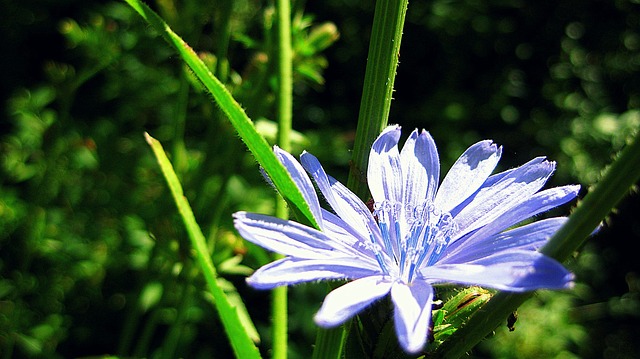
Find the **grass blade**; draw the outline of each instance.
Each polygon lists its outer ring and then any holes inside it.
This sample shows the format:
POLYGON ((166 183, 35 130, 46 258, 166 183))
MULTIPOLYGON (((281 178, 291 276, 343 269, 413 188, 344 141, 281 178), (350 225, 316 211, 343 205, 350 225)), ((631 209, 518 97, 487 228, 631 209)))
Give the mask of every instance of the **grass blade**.
POLYGON ((172 31, 168 25, 154 12, 149 7, 138 0, 124 0, 138 13, 173 46, 181 57, 211 94, 220 108, 230 121, 243 141, 256 159, 264 169, 279 192, 290 204, 301 221, 306 219, 309 224, 319 228, 308 206, 299 190, 284 167, 277 159, 264 137, 257 132, 253 123, 246 114, 239 103, 235 100, 222 83, 213 75, 191 47, 172 31))
POLYGON ((186 229, 190 240, 196 254, 197 261, 202 271, 208 286, 214 298, 215 304, 232 347, 237 358, 261 358, 260 353, 242 324, 237 311, 230 303, 222 288, 218 284, 216 271, 209 256, 206 241, 196 221, 188 201, 184 195, 182 187, 160 143, 145 133, 145 137, 152 149, 168 185, 186 229))

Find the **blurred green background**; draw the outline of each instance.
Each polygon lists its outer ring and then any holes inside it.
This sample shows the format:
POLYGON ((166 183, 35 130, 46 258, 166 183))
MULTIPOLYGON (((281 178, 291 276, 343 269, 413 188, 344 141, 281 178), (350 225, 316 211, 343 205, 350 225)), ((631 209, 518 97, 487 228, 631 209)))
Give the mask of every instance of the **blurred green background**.
MULTIPOLYGON (((233 230, 230 214, 239 209, 271 214, 275 196, 232 128, 170 48, 122 1, 0 1, 0 255, 0 357, 66 358, 110 355, 157 358, 227 358, 231 353, 208 294, 194 264, 185 233, 143 133, 147 131, 165 145, 205 234, 229 296, 251 316, 264 356, 269 356, 269 294, 245 287, 244 276, 271 259, 270 254, 241 240, 233 230)), ((542 154, 559 163, 550 185, 581 183, 586 190, 640 125, 640 4, 637 0, 533 1, 516 0, 410 1, 390 118, 408 131, 415 127, 429 129, 437 142, 445 169, 472 143, 488 137, 505 147, 500 169, 510 168, 542 154)), ((637 358, 640 352, 640 262, 634 249, 640 239, 639 196, 633 192, 607 220, 604 227, 567 265, 578 275, 576 290, 560 293, 540 292, 520 310, 514 333, 501 327, 471 354, 479 358, 637 358)), ((364 75, 374 4, 369 0, 294 1, 294 149, 313 152, 336 178, 346 180, 364 75)), ((272 2, 247 0, 158 0, 148 2, 199 54, 236 97, 267 138, 274 139, 274 11, 272 2)), ((309 357, 316 331, 311 319, 327 289, 322 283, 292 287, 290 308, 291 358, 309 357)), ((568 214, 568 206, 555 213, 568 214)))

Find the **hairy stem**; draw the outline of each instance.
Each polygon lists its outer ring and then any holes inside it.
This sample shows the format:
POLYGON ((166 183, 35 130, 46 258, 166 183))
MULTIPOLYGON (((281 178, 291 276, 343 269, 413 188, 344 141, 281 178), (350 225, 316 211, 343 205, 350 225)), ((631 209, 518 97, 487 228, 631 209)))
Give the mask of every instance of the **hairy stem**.
MULTIPOLYGON (((292 125, 292 59, 291 36, 291 13, 289 0, 277 0, 277 61, 278 88, 277 101, 278 131, 277 142, 280 148, 286 151, 290 151, 290 137, 292 125)), ((273 358, 282 359, 287 357, 288 306, 287 297, 288 290, 285 285, 273 290, 272 314, 273 318, 272 326, 273 344, 273 358)), ((289 213, 286 202, 280 197, 276 197, 276 216, 288 220, 289 213)), ((276 258, 283 258, 277 254, 276 258)))
POLYGON ((364 200, 369 195, 365 177, 368 160, 368 155, 373 142, 387 124, 389 115, 395 78, 398 62, 401 41, 408 1, 404 0, 380 0, 376 4, 364 83, 351 167, 348 182, 348 187, 364 200))

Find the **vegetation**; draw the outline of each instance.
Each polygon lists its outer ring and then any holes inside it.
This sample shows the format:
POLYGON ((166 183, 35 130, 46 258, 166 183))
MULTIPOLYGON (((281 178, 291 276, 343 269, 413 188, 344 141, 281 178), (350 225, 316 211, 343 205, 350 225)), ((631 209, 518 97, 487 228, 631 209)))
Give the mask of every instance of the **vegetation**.
MULTIPOLYGON (((201 229, 222 290, 263 357, 271 355, 270 293, 248 289, 243 280, 252 270, 272 260, 272 254, 246 242, 233 229, 231 213, 240 210, 274 214, 277 197, 225 111, 170 44, 126 2, 68 2, 7 2, 0 5, 2 100, 4 111, 0 128, 0 354, 3 358, 22 357, 58 358, 104 356, 166 358, 232 357, 233 351, 195 255, 195 250, 144 132, 162 143, 201 229)), ((488 137, 504 147, 501 170, 543 154, 559 163, 552 185, 579 183, 589 189, 640 128, 640 5, 635 0, 538 2, 521 0, 411 1, 407 12, 389 122, 427 129, 437 141, 445 169, 473 142, 488 137)), ((636 357, 640 350, 640 269, 632 247, 640 238, 638 194, 631 193, 587 244, 566 263, 577 275, 577 287, 568 293, 539 292, 519 309, 514 333, 505 324, 473 351, 475 357, 518 358, 558 357, 565 358, 636 357)), ((357 125, 374 9, 373 1, 328 0, 292 3, 293 118, 292 153, 308 150, 319 158, 331 174, 346 183, 357 125)), ((270 145, 277 142, 278 89, 276 8, 272 1, 242 0, 159 0, 148 3, 192 49, 238 103, 270 145)), ((289 357, 310 357, 317 332, 312 319, 327 289, 323 284, 308 284, 289 289, 289 357)))

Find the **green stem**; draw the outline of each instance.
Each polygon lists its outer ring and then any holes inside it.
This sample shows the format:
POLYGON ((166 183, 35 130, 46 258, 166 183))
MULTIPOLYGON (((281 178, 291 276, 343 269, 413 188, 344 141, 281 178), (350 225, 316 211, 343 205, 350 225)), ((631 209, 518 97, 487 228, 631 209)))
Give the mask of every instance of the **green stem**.
POLYGON ((398 62, 400 47, 408 0, 379 0, 376 4, 364 83, 351 167, 348 182, 348 187, 364 200, 369 196, 365 178, 369 152, 373 142, 387 124, 389 115, 394 83, 398 62))
MULTIPOLYGON (((361 198, 366 199, 369 195, 364 175, 367 166, 369 153, 372 143, 388 123, 389 114, 398 59, 408 0, 379 0, 376 4, 364 83, 351 167, 348 182, 348 187, 361 198)), ((350 321, 337 328, 327 329, 320 328, 317 334, 313 358, 341 358, 347 331, 350 321)))
MULTIPOLYGON (((605 173, 603 177, 595 187, 586 195, 569 218, 568 222, 555 234, 541 252, 563 262, 575 251, 579 249, 586 239, 640 178, 640 138, 636 137, 633 142, 626 147, 605 173)), ((506 320, 507 316, 532 295, 532 292, 523 294, 499 292, 461 328, 437 349, 435 357, 449 359, 462 357, 488 334, 506 320)))
POLYGON ((277 13, 278 17, 277 22, 278 39, 277 44, 278 48, 277 55, 278 65, 277 67, 279 83, 278 90, 277 106, 278 120, 278 144, 284 151, 290 151, 290 137, 292 125, 292 60, 293 56, 291 42, 291 14, 289 0, 277 0, 277 13))
MULTIPOLYGON (((291 17, 290 0, 277 0, 276 4, 277 10, 277 55, 277 66, 278 90, 277 103, 278 131, 277 142, 280 148, 286 151, 290 151, 290 137, 292 125, 292 57, 291 34, 291 17)), ((272 314, 273 358, 280 359, 285 359, 287 354, 288 309, 287 294, 288 290, 286 286, 282 286, 273 290, 272 314)), ((286 202, 279 195, 276 199, 276 216, 288 220, 289 213, 286 202)), ((283 258, 280 254, 275 258, 283 258)))
POLYGON ((347 332, 343 326, 328 329, 318 328, 314 351, 313 352, 312 359, 339 358, 342 356, 342 352, 344 348, 344 344, 347 337, 347 332))
POLYGON ((143 357, 149 353, 149 348, 156 329, 157 329, 159 320, 159 314, 157 310, 153 310, 150 315, 149 319, 144 322, 144 326, 138 339, 133 353, 133 357, 143 357))
MULTIPOLYGON (((119 338, 116 354, 120 357, 125 357, 131 354, 130 352, 133 344, 134 338, 140 322, 141 313, 138 305, 129 306, 128 312, 126 315, 125 321, 121 330, 120 329, 119 338)), ((127 300, 132 300, 135 298, 127 298, 127 300)), ((148 281, 144 281, 145 284, 148 281)))

